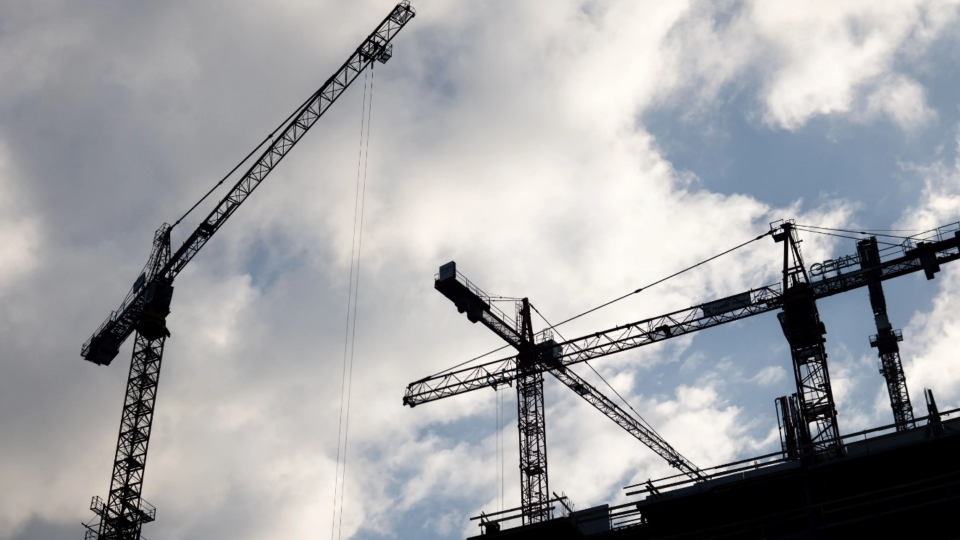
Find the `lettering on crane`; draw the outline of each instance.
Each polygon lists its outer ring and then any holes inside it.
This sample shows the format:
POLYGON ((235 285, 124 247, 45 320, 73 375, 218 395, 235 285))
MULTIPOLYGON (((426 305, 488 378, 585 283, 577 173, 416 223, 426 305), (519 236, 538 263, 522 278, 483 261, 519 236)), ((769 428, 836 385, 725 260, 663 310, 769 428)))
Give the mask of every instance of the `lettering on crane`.
POLYGON ((738 309, 748 307, 751 303, 751 292, 746 292, 740 294, 704 304, 700 306, 705 316, 713 316, 738 309))

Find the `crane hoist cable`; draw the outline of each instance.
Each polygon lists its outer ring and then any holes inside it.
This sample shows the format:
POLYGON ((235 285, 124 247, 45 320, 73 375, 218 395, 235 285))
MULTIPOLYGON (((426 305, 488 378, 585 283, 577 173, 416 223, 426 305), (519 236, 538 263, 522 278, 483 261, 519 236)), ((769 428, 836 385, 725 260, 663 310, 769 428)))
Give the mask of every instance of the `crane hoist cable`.
MULTIPOLYGON (((735 251, 772 234, 771 230, 752 239, 670 275, 598 306, 571 317, 555 325, 549 326, 548 330, 554 330, 558 327, 589 314, 597 311, 669 280, 735 251)), ((462 367, 507 348, 510 345, 505 345, 500 347, 429 376, 424 379, 427 379, 435 377, 462 367)))
POLYGON ((331 540, 336 532, 337 539, 342 536, 342 523, 346 481, 352 383, 355 353, 355 347, 362 248, 362 236, 365 211, 365 199, 369 158, 370 133, 374 90, 374 78, 375 70, 371 69, 365 81, 362 107, 353 226, 346 320, 338 429, 337 471, 334 481, 334 493, 333 516, 331 523, 331 540), (339 503, 337 500, 339 484, 339 503), (369 83, 369 101, 367 98, 369 83))
MULTIPOLYGON (((796 230, 798 231, 829 236, 857 241, 863 239, 856 237, 843 234, 839 234, 825 231, 826 230, 818 230, 810 229, 804 226, 795 226, 796 230)), ((886 249, 902 248, 902 245, 878 240, 878 244, 882 244, 888 247, 886 249)), ((864 234, 862 233, 854 233, 857 234, 864 234)))
MULTIPOLYGON (((908 240, 912 240, 921 235, 936 231, 934 230, 887 229, 875 229, 855 230, 804 225, 798 224, 797 227, 803 227, 809 229, 816 229, 836 232, 840 232, 873 236, 880 236, 908 240), (908 236, 885 234, 890 232, 912 232, 916 234, 908 236)), ((816 231, 807 231, 811 233, 816 231)))
POLYGON ((348 295, 345 316, 345 325, 344 346, 342 362, 341 390, 339 408, 337 449, 331 524, 331 540, 334 536, 337 520, 337 509, 340 477, 341 455, 343 448, 343 422, 344 402, 346 394, 346 384, 348 372, 347 365, 350 341, 351 311, 353 304, 354 263, 355 259, 357 218, 360 192, 360 168, 363 143, 369 75, 365 76, 361 111, 357 174, 355 193, 355 204, 351 242, 350 268, 348 282, 348 295))

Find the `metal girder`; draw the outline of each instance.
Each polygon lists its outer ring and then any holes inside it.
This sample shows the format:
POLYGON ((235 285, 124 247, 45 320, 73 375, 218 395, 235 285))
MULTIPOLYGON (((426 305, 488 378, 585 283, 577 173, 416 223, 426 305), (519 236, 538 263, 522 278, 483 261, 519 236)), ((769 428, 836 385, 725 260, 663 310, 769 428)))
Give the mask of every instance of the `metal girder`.
POLYGON ((171 282, 264 180, 303 136, 369 65, 376 60, 386 61, 392 54, 391 42, 397 33, 416 15, 408 0, 397 5, 336 72, 291 117, 280 133, 257 160, 158 272, 130 293, 118 309, 110 315, 81 349, 82 356, 91 361, 98 349, 90 346, 105 342, 111 347, 103 353, 117 349, 134 331, 142 307, 145 291, 153 279, 164 278, 171 282))

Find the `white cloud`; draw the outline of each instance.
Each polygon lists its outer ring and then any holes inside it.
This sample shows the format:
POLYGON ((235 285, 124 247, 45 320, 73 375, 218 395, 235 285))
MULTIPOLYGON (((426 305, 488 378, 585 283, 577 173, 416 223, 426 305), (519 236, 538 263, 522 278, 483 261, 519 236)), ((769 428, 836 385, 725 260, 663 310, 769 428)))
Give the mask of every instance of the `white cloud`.
MULTIPOLYGON (((914 179, 923 186, 917 204, 904 210, 902 215, 895 224, 896 228, 919 231, 928 231, 955 221, 960 215, 960 161, 955 161, 953 165, 939 161, 928 165, 905 164, 904 168, 911 178, 911 188, 914 179)), ((958 153, 960 155, 960 130, 958 129, 956 141, 958 153)))
MULTIPOLYGON (((939 290, 929 311, 915 313, 904 330, 905 339, 902 349, 902 356, 916 415, 924 415, 921 389, 932 388, 941 408, 957 406, 960 399, 960 375, 955 356, 955 338, 960 330, 960 319, 957 315, 956 294, 960 281, 960 274, 951 266, 947 266, 936 276, 939 290)), ((923 188, 918 205, 905 209, 895 228, 928 231, 960 219, 960 158, 955 157, 952 165, 941 161, 925 166, 912 164, 905 166, 905 171, 922 182, 923 188)), ((958 132, 957 147, 960 151, 960 130, 958 132)))
POLYGON ((926 125, 936 116, 927 104, 922 86, 899 70, 919 67, 924 53, 934 41, 950 34, 949 28, 956 22, 959 4, 952 0, 918 0, 891 2, 850 1, 842 2, 817 1, 788 4, 781 2, 753 1, 738 5, 728 2, 692 2, 667 41, 664 53, 672 61, 660 99, 689 107, 688 93, 676 91, 681 88, 694 88, 695 107, 714 102, 722 90, 731 86, 736 93, 751 87, 751 78, 760 81, 762 88, 756 93, 764 122, 775 128, 797 130, 818 116, 849 116, 852 121, 874 121, 885 115, 908 133, 926 125))
POLYGON ((951 267, 938 274, 940 292, 935 299, 931 311, 915 313, 903 331, 908 338, 902 348, 902 357, 916 416, 925 416, 922 389, 932 388, 942 411, 960 406, 960 368, 956 360, 956 340, 960 334, 960 318, 957 314, 958 300, 955 293, 960 285, 960 273, 951 267))
POLYGON ((903 76, 897 76, 878 84, 876 89, 867 99, 866 113, 868 118, 878 115, 886 115, 901 127, 904 131, 911 132, 936 119, 937 114, 926 105, 923 87, 916 81, 903 76))
POLYGON ((769 366, 762 369, 753 377, 750 380, 762 386, 774 386, 779 384, 786 380, 787 376, 787 370, 782 366, 777 365, 775 366, 769 366))
POLYGON ((30 201, 26 199, 27 194, 20 187, 10 163, 9 149, 0 138, 0 262, 0 299, 8 289, 15 286, 20 278, 37 267, 41 240, 39 218, 29 210, 30 201))

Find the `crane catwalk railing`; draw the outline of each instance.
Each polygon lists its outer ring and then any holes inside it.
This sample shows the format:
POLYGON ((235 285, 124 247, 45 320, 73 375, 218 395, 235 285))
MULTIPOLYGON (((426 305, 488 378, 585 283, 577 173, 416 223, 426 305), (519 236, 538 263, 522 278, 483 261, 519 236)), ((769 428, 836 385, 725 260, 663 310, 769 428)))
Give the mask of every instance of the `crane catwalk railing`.
MULTIPOLYGON (((783 300, 781 285, 771 285, 718 301, 703 304, 560 343, 561 351, 556 357, 562 366, 566 366, 651 344, 781 308, 783 300)), ((407 387, 403 400, 406 405, 413 406, 480 389, 512 383, 518 376, 517 355, 417 381, 407 387)), ((883 281, 923 270, 930 278, 941 264, 960 259, 960 238, 946 234, 937 234, 941 240, 921 244, 906 250, 904 256, 881 263, 879 280, 883 281)), ((812 281, 809 285, 816 300, 866 286, 871 279, 865 269, 812 281)))
MULTIPOLYGON (((454 262, 441 267, 441 272, 435 275, 435 288, 456 303, 463 302, 465 298, 473 298, 469 305, 456 304, 461 311, 466 311, 469 318, 474 322, 480 321, 512 346, 519 348, 522 341, 516 320, 508 316, 493 303, 495 299, 486 293, 457 270, 454 262), (463 292, 470 293, 464 296, 463 292)), ((496 299, 515 301, 515 299, 505 299, 501 297, 496 299)))

